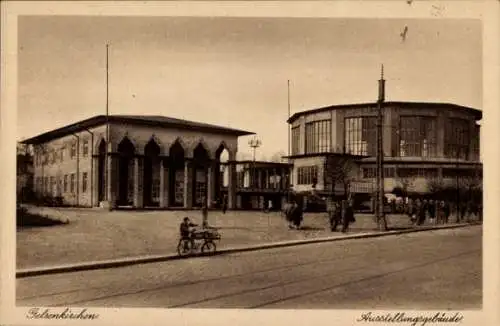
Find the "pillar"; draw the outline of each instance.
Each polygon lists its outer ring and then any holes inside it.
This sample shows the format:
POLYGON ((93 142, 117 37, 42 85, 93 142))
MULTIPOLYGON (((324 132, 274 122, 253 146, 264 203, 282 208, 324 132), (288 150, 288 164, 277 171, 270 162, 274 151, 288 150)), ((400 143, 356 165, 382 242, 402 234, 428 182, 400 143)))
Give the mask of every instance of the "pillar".
POLYGON ((277 184, 276 180, 277 182, 277 177, 276 168, 273 168, 273 187, 274 189, 278 188, 277 184))
POLYGON ((108 204, 110 208, 115 207, 116 201, 116 192, 118 180, 117 176, 118 171, 117 166, 117 158, 111 155, 108 155, 107 164, 107 169, 106 173, 107 177, 107 182, 106 186, 107 190, 107 198, 108 204))
POLYGON ((160 204, 159 202, 160 208, 165 208, 169 206, 169 171, 168 167, 165 166, 165 159, 161 157, 160 162, 160 204))
POLYGON ((264 182, 265 180, 264 185, 265 189, 271 188, 269 186, 269 172, 266 168, 265 173, 265 178, 264 182))
POLYGON ((193 190, 193 181, 192 164, 189 160, 185 160, 184 173, 184 208, 192 208, 193 190))
POLYGON ((92 206, 98 206, 99 204, 98 200, 99 188, 99 172, 98 167, 99 169, 98 162, 99 162, 98 157, 93 157, 92 160, 92 168, 91 185, 92 197, 91 195, 92 206))
POLYGON ((213 185, 215 180, 214 179, 214 174, 213 172, 215 169, 213 164, 211 164, 207 167, 206 172, 206 179, 207 199, 207 207, 210 208, 213 206, 215 199, 215 194, 213 185))
POLYGON ((228 167, 228 208, 231 209, 235 209, 236 207, 236 167, 235 154, 230 152, 229 154, 228 167))
POLYGON ((285 172, 284 170, 281 171, 280 188, 281 189, 286 189, 286 187, 285 172))
POLYGON ((236 195, 236 208, 241 209, 242 207, 242 195, 240 194, 241 195, 236 195))
POLYGON ((134 207, 137 208, 142 208, 144 204, 143 201, 143 159, 139 157, 135 157, 134 160, 134 207))

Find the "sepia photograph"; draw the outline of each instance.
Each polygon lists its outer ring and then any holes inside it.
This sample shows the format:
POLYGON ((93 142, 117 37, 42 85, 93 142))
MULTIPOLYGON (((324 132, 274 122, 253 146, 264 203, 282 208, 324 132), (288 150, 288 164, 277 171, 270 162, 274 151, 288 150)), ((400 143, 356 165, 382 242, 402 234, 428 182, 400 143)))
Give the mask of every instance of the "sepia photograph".
MULTIPOLYGON (((11 137, 16 142, 15 245, 15 307, 23 307, 25 320, 94 320, 99 308, 220 309, 315 311, 361 310, 351 322, 400 323, 462 323, 464 311, 483 311, 485 278, 483 222, 496 216, 486 211, 483 165, 489 160, 484 125, 489 124, 491 105, 485 110, 485 30, 481 18, 446 18, 444 5, 429 6, 430 17, 383 17, 220 15, 37 14, 17 16, 17 67, 16 120, 11 137), (396 311, 390 316, 376 311, 396 311)), ((416 3, 401 1, 400 7, 411 8, 416 3)))

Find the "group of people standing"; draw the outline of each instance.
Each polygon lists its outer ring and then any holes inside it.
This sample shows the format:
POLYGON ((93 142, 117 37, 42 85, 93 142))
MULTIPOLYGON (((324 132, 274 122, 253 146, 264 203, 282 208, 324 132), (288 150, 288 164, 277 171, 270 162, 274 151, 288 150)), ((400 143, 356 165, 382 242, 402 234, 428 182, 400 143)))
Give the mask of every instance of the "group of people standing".
MULTIPOLYGON (((452 206, 448 201, 430 200, 425 199, 423 200, 418 199, 414 200, 409 200, 405 206, 404 211, 410 218, 413 223, 417 225, 423 224, 428 217, 430 223, 440 224, 444 224, 448 223, 452 212, 452 206)), ((455 204, 455 214, 456 222, 469 221, 474 214, 480 219, 481 218, 480 205, 477 205, 472 201, 460 203, 457 210, 455 204)))
POLYGON ((348 229, 350 224, 355 222, 354 212, 352 200, 343 200, 339 201, 331 200, 327 202, 327 210, 330 227, 331 232, 336 232, 340 223, 342 225, 341 232, 345 233, 348 229))

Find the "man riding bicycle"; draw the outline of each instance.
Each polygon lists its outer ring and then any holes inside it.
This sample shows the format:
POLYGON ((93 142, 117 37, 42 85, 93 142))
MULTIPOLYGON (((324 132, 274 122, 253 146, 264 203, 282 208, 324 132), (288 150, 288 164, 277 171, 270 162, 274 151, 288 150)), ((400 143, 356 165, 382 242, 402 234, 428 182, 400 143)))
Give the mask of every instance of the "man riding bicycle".
MULTIPOLYGON (((189 218, 190 217, 185 217, 180 225, 180 234, 181 240, 189 240, 192 246, 193 244, 193 234, 195 230, 194 227, 198 226, 198 225, 191 222, 189 218)), ((186 242, 185 245, 186 247, 188 242, 186 242)))

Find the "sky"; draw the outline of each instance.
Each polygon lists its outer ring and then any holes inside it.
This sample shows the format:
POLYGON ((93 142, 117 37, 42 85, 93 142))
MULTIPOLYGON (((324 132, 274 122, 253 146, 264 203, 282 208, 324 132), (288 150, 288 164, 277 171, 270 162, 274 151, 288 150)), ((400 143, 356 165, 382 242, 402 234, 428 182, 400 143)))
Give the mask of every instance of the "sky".
MULTIPOLYGON (((109 114, 135 114, 162 115, 231 127, 255 132, 263 144, 257 151, 257 159, 270 159, 278 153, 287 154, 287 123, 288 111, 287 80, 290 80, 290 99, 291 113, 331 105, 376 101, 380 66, 384 64, 387 101, 447 102, 482 109, 482 38, 480 21, 449 19, 382 19, 312 18, 150 17, 43 16, 19 16, 18 45, 18 139, 26 138, 100 114, 105 114, 106 92, 106 43, 110 43, 109 58, 109 114), (400 35, 406 26, 408 30, 404 42, 400 35)), ((248 136, 239 139, 239 158, 251 158, 248 136)))

